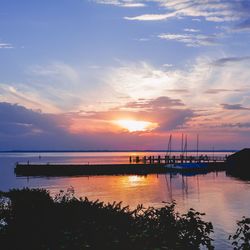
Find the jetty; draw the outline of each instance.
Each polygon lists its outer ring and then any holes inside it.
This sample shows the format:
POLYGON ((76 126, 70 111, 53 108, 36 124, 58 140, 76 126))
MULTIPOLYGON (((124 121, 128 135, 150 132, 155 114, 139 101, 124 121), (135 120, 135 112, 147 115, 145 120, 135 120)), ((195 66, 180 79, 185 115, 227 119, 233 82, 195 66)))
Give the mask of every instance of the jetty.
POLYGON ((225 170, 226 166, 225 162, 226 158, 224 157, 194 156, 169 156, 129 156, 128 164, 73 164, 69 163, 65 164, 59 163, 33 163, 29 162, 25 163, 17 163, 14 171, 17 176, 78 176, 83 175, 87 176, 94 175, 127 175, 131 174, 142 175, 157 173, 156 174, 171 172, 192 173, 206 173, 212 171, 220 171, 225 170), (178 164, 183 164, 187 167, 178 167, 178 164))

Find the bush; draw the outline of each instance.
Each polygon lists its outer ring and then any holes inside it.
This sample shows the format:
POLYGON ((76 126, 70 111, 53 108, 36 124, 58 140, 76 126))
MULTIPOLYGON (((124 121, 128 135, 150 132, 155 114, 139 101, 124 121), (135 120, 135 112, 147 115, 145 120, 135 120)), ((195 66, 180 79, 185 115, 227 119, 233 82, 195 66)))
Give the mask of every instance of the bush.
POLYGON ((91 201, 86 198, 77 199, 74 195, 73 189, 69 190, 65 193, 62 191, 53 198, 49 195, 48 191, 41 189, 24 189, 20 190, 11 190, 8 192, 0 194, 0 220, 2 226, 0 228, 0 240, 2 249, 108 249, 140 249, 146 250, 157 249, 198 249, 202 245, 209 249, 213 249, 210 233, 214 231, 211 223, 202 220, 203 214, 191 209, 185 214, 181 215, 175 211, 175 203, 165 203, 162 208, 145 208, 139 204, 136 209, 132 210, 128 207, 123 207, 121 202, 117 203, 109 203, 105 204, 99 201, 91 201))
POLYGON ((250 250, 250 218, 243 217, 242 220, 237 222, 237 225, 238 227, 235 234, 229 236, 229 239, 232 240, 232 245, 234 246, 234 250, 250 250))

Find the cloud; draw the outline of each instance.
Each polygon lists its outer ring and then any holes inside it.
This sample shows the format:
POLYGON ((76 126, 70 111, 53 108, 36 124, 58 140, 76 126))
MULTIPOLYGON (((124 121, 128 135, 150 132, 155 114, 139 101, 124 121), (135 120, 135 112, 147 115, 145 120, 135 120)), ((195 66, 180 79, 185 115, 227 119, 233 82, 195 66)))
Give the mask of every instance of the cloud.
MULTIPOLYGON (((42 113, 41 111, 28 109, 21 105, 6 103, 0 103, 0 115, 2 118, 0 122, 0 137, 1 143, 0 150, 17 149, 30 149, 34 150, 41 149, 49 149, 47 150, 60 149, 120 149, 137 148, 139 149, 159 147, 161 143, 158 139, 156 144, 152 143, 152 136, 162 138, 159 133, 165 132, 183 125, 193 114, 191 110, 185 109, 179 109, 165 108, 158 111, 154 110, 140 111, 132 111, 112 110, 104 112, 94 112, 84 114, 77 112, 57 114, 53 114, 42 113), (128 117, 128 116, 137 120, 144 120, 152 122, 156 121, 159 126, 154 135, 147 132, 139 132, 129 133, 123 129, 114 124, 114 120, 128 117)), ((163 139, 163 145, 165 144, 163 139)))
POLYGON ((144 109, 149 109, 156 110, 179 106, 184 106, 184 105, 182 101, 178 99, 173 99, 166 96, 162 96, 155 99, 146 100, 144 99, 140 99, 142 100, 127 103, 125 107, 129 108, 144 109))
MULTIPOLYGON (((190 98, 191 99, 187 100, 188 96, 187 97, 183 96, 184 102, 190 105, 199 107, 203 107, 207 106, 209 109, 209 105, 214 108, 216 103, 232 103, 230 102, 242 103, 248 107, 249 86, 250 73, 248 69, 250 65, 250 60, 223 60, 226 58, 217 59, 216 65, 213 60, 206 58, 198 58, 195 64, 189 68, 189 72, 185 74, 182 74, 181 80, 187 83, 187 87, 190 91, 190 98), (218 67, 217 64, 219 63, 223 63, 224 67, 218 67), (204 98, 205 94, 210 95, 210 97, 204 98), (211 92, 218 94, 211 96, 211 92), (224 63, 229 61, 231 63, 224 63)), ((225 57, 228 58, 235 58, 233 57, 225 57)))
POLYGON ((170 67, 173 67, 173 65, 171 64, 166 63, 161 66, 168 68, 170 67))
POLYGON ((214 35, 190 34, 162 34, 158 36, 158 37, 165 40, 172 40, 186 44, 186 46, 191 47, 210 46, 218 45, 218 42, 217 44, 216 40, 218 36, 214 35))
POLYGON ((212 64, 216 66, 223 66, 230 63, 235 63, 239 62, 250 61, 250 56, 245 56, 243 57, 227 57, 221 58, 217 60, 215 60, 212 64))
POLYGON ((62 122, 59 115, 54 115, 44 114, 39 111, 35 111, 16 104, 13 104, 1 102, 0 105, 0 115, 1 119, 0 124, 1 129, 0 130, 0 134, 8 135, 12 136, 17 134, 21 136, 33 134, 33 135, 40 134, 45 134, 49 133, 63 131, 63 127, 66 126, 62 122))
POLYGON ((28 91, 28 86, 19 83, 17 87, 16 84, 8 84, 0 83, 0 93, 2 93, 2 97, 0 94, 0 101, 5 102, 18 103, 24 105, 29 108, 46 110, 49 112, 59 112, 59 108, 58 110, 54 105, 52 105, 43 99, 41 94, 37 93, 37 90, 33 90, 31 86, 28 91))
POLYGON ((188 32, 195 33, 200 32, 200 30, 199 29, 187 28, 183 30, 186 32, 188 32))
MULTIPOLYGON (((158 123, 158 128, 152 131, 157 139, 171 132, 184 131, 188 133, 202 133, 207 134, 209 129, 215 133, 219 133, 219 128, 215 126, 219 121, 222 125, 233 122, 238 123, 249 123, 250 115, 248 108, 250 104, 250 74, 249 70, 250 60, 236 60, 231 56, 216 59, 201 57, 187 67, 179 70, 174 67, 157 67, 145 62, 130 63, 121 61, 114 67, 91 69, 91 75, 94 69, 94 78, 88 78, 88 73, 83 71, 85 75, 81 74, 82 69, 68 65, 41 67, 33 67, 29 74, 31 83, 0 84, 0 100, 7 102, 17 103, 25 107, 34 110, 40 108, 42 112, 36 112, 38 117, 44 117, 45 125, 40 126, 43 122, 35 123, 30 120, 19 120, 4 122, 10 126, 15 126, 17 131, 23 130, 23 136, 29 136, 29 138, 41 138, 45 131, 55 131, 59 130, 61 137, 67 137, 72 146, 76 140, 78 145, 99 145, 106 145, 108 141, 107 135, 115 137, 111 145, 118 145, 115 139, 122 143, 120 138, 124 138, 124 133, 129 135, 111 122, 115 120, 122 119, 133 119, 158 123), (217 62, 223 63, 223 67, 219 67, 213 62, 217 62), (97 136, 103 137, 103 141, 98 142, 97 136), (77 136, 82 139, 84 143, 75 138, 77 136), (84 84, 91 81, 92 85, 84 84), (235 111, 228 113, 228 109, 235 111), (48 128, 45 124, 51 124, 48 128), (49 116, 49 112, 54 114, 49 116)), ((149 133, 130 136, 130 143, 145 141, 145 137, 150 137, 149 133)), ((236 127, 227 129, 232 133, 239 133, 236 127)), ((6 117, 6 111, 1 117, 6 117)), ((47 135, 47 141, 52 141, 47 135)), ((1 131, 8 131, 6 127, 1 131)), ((53 132, 56 136, 60 136, 55 132, 53 132)))
MULTIPOLYGON (((182 107, 176 108, 174 103, 170 103, 172 104, 167 106, 163 96, 154 100, 144 101, 146 102, 129 103, 123 106, 116 109, 103 112, 92 112, 81 117, 85 119, 105 122, 119 120, 130 120, 147 121, 158 125, 156 129, 152 132, 167 132, 171 130, 177 129, 182 126, 195 115, 192 110, 181 106, 184 104, 177 103, 182 107)), ((79 131, 85 131, 85 126, 79 128, 79 131)), ((113 131, 118 131, 122 129, 117 128, 113 128, 113 131)), ((167 98, 168 102, 170 100, 167 98)))
POLYGON ((168 14, 146 14, 138 16, 132 17, 124 17, 124 19, 129 20, 135 21, 133 20, 140 21, 155 21, 164 20, 175 17, 176 14, 175 13, 172 13, 168 14))
POLYGON ((222 104, 220 105, 224 108, 222 109, 231 110, 250 110, 250 108, 243 107, 242 104, 222 104))
POLYGON ((15 48, 9 43, 1 43, 0 41, 0 49, 10 49, 15 48))
POLYGON ((10 148, 23 147, 20 143, 25 141, 24 145, 28 146, 41 145, 50 147, 67 148, 110 148, 124 144, 123 140, 131 144, 125 144, 124 149, 129 145, 152 145, 153 138, 159 145, 163 145, 168 133, 178 133, 182 131, 192 134, 199 133, 205 135, 210 134, 229 133, 240 137, 241 133, 247 133, 247 127, 228 127, 225 132, 218 124, 229 124, 233 122, 239 124, 246 124, 250 118, 248 107, 250 107, 250 74, 249 70, 250 60, 225 60, 225 58, 234 58, 232 55, 218 59, 201 57, 187 67, 179 70, 174 67, 157 67, 145 62, 131 63, 120 62, 116 67, 109 67, 93 70, 98 74, 91 80, 92 86, 85 86, 86 75, 81 75, 81 69, 69 65, 41 67, 35 67, 29 70, 32 84, 26 83, 0 84, 0 100, 19 104, 1 104, 1 141, 10 148), (119 119, 133 119, 157 123, 158 127, 150 133, 146 132, 130 134, 111 122, 119 119), (47 110, 45 104, 60 108, 53 111, 47 110), (72 105, 71 98, 77 98, 77 105, 72 105), (224 64, 222 68, 212 62, 217 61, 224 64), (43 111, 36 111, 40 107, 43 111))
POLYGON ((0 82, 0 101, 5 102, 18 103, 24 105, 29 108, 42 110, 50 113, 80 110, 84 107, 85 110, 92 110, 94 106, 102 109, 111 106, 107 103, 119 101, 120 97, 116 98, 116 94, 108 82, 104 83, 103 78, 104 77, 106 68, 89 68, 89 65, 81 65, 79 66, 71 65, 59 62, 54 62, 47 65, 38 65, 27 68, 25 78, 20 82, 0 82), (100 103, 101 101, 103 105, 96 105, 100 103))
MULTIPOLYGON (((185 43, 187 46, 192 47, 209 46, 218 45, 218 40, 222 38, 227 38, 233 34, 233 32, 250 32, 250 5, 249 1, 243 0, 232 1, 220 0, 167 0, 169 1, 161 0, 149 0, 145 1, 131 0, 123 1, 125 0, 96 0, 97 3, 104 3, 119 6, 132 5, 130 6, 137 5, 146 4, 140 14, 136 15, 128 15, 124 16, 124 20, 135 21, 154 22, 158 21, 171 20, 175 19, 180 20, 188 17, 190 20, 202 22, 203 21, 214 23, 227 28, 223 30, 224 37, 222 34, 207 35, 203 35, 179 34, 160 34, 159 37, 163 39, 179 41, 185 43)), ((191 28, 186 28, 183 32, 190 33, 195 33, 199 32, 199 29, 191 28)))
POLYGON ((178 100, 192 110, 200 109, 213 111, 218 109, 218 103, 241 103, 245 106, 250 106, 250 85, 249 87, 250 74, 249 70, 250 65, 250 61, 238 60, 234 60, 230 63, 226 63, 224 67, 217 67, 213 62, 217 60, 200 57, 193 64, 189 64, 185 69, 177 70, 175 68, 155 67, 145 62, 133 63, 126 63, 117 67, 107 69, 106 74, 102 77, 104 84, 108 83, 113 89, 113 91, 124 98, 120 100, 121 106, 125 106, 125 102, 138 108, 150 104, 149 100, 154 100, 160 97, 167 97, 174 100, 178 100))
POLYGON ((93 0, 96 2, 100 4, 114 5, 115 6, 129 8, 137 8, 144 7, 147 5, 141 1, 125 0, 93 0))
POLYGON ((218 89, 214 88, 216 89, 208 89, 205 91, 203 92, 206 94, 220 94, 226 92, 241 92, 245 90, 243 89, 218 89))
POLYGON ((133 8, 141 7, 145 7, 146 5, 142 3, 125 3, 120 6, 124 7, 133 8))
POLYGON ((250 123, 248 122, 244 123, 233 123, 221 124, 221 127, 228 128, 250 128, 250 123))
POLYGON ((235 21, 243 19, 249 16, 249 11, 250 7, 245 0, 233 1, 228 1, 220 0, 212 1, 196 0, 195 2, 192 0, 171 0, 167 1, 161 0, 157 0, 148 2, 157 2, 162 11, 163 9, 167 12, 163 14, 145 14, 137 16, 131 17, 126 17, 126 19, 131 20, 150 21, 154 21, 165 20, 174 17, 178 18, 182 17, 203 18, 207 21, 214 22, 224 22, 235 21))

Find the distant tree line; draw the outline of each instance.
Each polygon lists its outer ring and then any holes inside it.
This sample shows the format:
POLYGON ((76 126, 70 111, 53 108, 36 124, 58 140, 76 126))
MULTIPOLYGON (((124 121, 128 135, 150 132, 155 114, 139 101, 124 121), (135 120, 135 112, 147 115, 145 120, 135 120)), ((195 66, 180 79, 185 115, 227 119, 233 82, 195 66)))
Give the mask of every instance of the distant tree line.
MULTIPOLYGON (((187 213, 182 215, 175 211, 176 202, 166 203, 160 208, 149 207, 145 208, 140 204, 133 210, 128 207, 123 207, 121 203, 109 203, 105 204, 99 200, 93 201, 75 197, 73 188, 65 192, 61 191, 57 196, 51 197, 48 191, 41 189, 23 189, 19 190, 13 189, 8 192, 0 192, 0 249, 16 250, 71 249, 106 249, 110 250, 117 249, 122 250, 183 249, 191 250, 200 249, 201 245, 209 249, 214 249, 212 244, 213 240, 210 235, 213 231, 212 223, 202 220, 204 214, 191 209, 187 213)), ((250 232, 249 227, 250 223, 250 219, 244 218, 238 224, 238 229, 234 235, 230 236, 234 249, 250 249, 250 232)))

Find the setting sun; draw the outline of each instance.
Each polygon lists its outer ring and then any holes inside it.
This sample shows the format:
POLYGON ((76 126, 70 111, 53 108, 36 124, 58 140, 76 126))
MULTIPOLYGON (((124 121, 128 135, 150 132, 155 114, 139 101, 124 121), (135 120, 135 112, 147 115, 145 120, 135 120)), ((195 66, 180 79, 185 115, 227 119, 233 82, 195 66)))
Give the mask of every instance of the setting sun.
POLYGON ((115 120, 114 123, 127 130, 130 132, 145 131, 150 131, 156 128, 159 125, 156 123, 154 123, 146 121, 127 120, 115 120))

